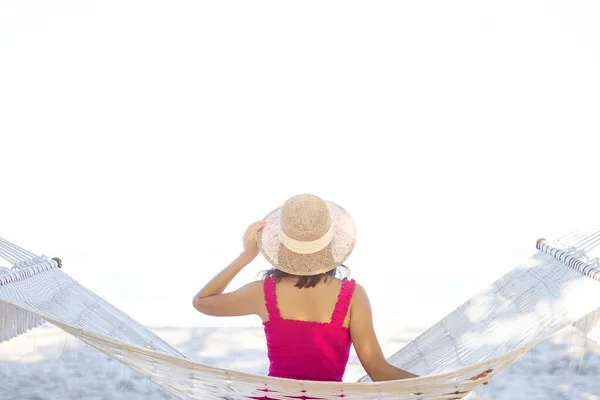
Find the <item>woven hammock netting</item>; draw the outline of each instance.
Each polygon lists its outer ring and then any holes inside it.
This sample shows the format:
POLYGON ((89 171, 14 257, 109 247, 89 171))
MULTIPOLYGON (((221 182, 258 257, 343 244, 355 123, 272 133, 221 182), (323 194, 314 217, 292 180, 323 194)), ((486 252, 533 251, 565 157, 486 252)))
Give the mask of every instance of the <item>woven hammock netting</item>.
POLYGON ((55 261, 32 253, 0 238, 0 257, 13 265, 9 268, 0 268, 0 342, 8 340, 48 321, 160 386, 163 391, 181 399, 245 399, 264 396, 274 399, 289 399, 291 395, 325 399, 412 399, 460 399, 484 382, 502 371, 535 345, 568 325, 574 325, 591 339, 600 340, 600 264, 599 257, 600 231, 582 231, 574 232, 557 240, 538 242, 536 254, 484 289, 390 357, 388 361, 394 365, 417 374, 420 378, 374 383, 365 376, 357 382, 333 383, 289 380, 237 372, 199 363, 187 357, 129 316, 90 291, 59 269, 55 261), (491 375, 475 381, 469 378, 491 369, 491 375))

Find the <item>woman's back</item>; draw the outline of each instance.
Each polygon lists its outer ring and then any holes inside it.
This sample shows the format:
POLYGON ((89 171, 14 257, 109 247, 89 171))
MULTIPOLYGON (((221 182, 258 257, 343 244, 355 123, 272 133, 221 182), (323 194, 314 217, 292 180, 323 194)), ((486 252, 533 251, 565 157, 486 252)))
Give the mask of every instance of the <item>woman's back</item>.
POLYGON ((331 278, 319 283, 314 287, 299 290, 291 280, 281 280, 278 284, 272 276, 264 279, 263 288, 268 317, 264 324, 270 363, 269 375, 283 378, 328 381, 341 381, 348 361, 351 343, 348 312, 355 286, 354 280, 342 280, 331 278))
MULTIPOLYGON (((335 306, 338 301, 339 296, 344 280, 333 277, 327 277, 313 287, 304 287, 300 290, 296 285, 298 281, 298 277, 291 277, 278 280, 276 284, 276 290, 277 304, 283 319, 310 321, 323 323, 330 322, 335 306)), ((343 325, 349 327, 349 314, 345 319, 343 325)))

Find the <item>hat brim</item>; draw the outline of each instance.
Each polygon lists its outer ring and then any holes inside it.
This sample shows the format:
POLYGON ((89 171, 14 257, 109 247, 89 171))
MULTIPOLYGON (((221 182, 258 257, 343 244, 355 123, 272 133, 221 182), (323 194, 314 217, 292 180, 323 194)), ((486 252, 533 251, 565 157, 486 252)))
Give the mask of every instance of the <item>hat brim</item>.
POLYGON ((345 209, 333 202, 325 201, 329 208, 332 218, 333 230, 333 238, 327 247, 315 253, 309 254, 300 254, 287 249, 279 240, 279 235, 281 212, 281 206, 271 212, 263 219, 267 222, 257 236, 257 244, 265 259, 276 268, 284 272, 295 275, 304 276, 316 275, 330 271, 337 267, 347 260, 355 246, 356 238, 356 228, 353 218, 345 209))

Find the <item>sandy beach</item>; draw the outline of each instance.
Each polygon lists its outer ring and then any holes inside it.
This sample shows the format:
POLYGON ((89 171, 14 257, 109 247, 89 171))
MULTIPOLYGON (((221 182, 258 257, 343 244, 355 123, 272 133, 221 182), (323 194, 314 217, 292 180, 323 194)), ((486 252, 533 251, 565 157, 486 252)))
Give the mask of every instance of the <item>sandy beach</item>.
MULTIPOLYGON (((171 399, 154 384, 53 326, 47 325, 0 345, 0 399, 39 400, 78 399, 111 400, 171 399)), ((600 345, 585 339, 575 331, 568 329, 541 343, 496 378, 486 387, 481 387, 469 396, 469 400, 557 399, 580 400, 600 400, 600 345)), ((189 356, 203 363, 259 374, 266 374, 268 367, 263 333, 260 328, 183 328, 157 327, 152 330, 189 356)), ((380 334, 385 355, 390 355, 420 332, 418 328, 380 334)), ((365 374, 353 352, 345 376, 345 381, 354 381, 365 374)))

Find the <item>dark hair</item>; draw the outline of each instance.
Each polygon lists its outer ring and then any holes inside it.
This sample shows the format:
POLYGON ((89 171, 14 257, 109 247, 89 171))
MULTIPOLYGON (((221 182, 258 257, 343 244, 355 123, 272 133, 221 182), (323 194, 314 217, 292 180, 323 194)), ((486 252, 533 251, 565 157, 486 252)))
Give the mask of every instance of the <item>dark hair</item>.
POLYGON ((308 276, 301 276, 287 273, 278 269, 274 268, 264 271, 263 274, 262 279, 270 277, 274 278, 278 282, 287 277, 297 277, 297 280, 294 286, 300 289, 314 287, 323 280, 326 280, 333 277, 345 278, 349 276, 350 270, 346 265, 342 264, 340 266, 324 273, 308 276))

